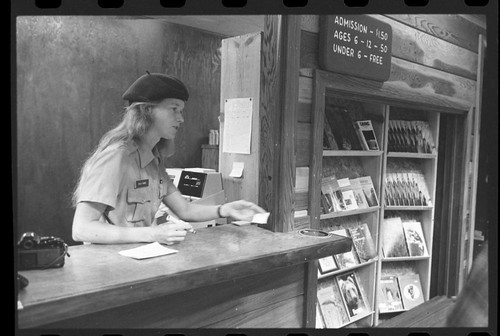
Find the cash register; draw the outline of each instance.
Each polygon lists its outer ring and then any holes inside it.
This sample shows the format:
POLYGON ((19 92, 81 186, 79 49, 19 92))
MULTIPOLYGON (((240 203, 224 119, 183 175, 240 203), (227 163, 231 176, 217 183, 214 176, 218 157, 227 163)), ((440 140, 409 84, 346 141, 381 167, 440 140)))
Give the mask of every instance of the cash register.
MULTIPOLYGON (((222 184, 222 178, 221 173, 212 169, 200 168, 167 168, 167 173, 181 193, 189 202, 205 205, 214 205, 223 204, 225 201, 225 196, 222 184)), ((190 223, 194 228, 207 227, 224 224, 228 221, 224 219, 211 220, 213 221, 190 223)), ((170 210, 166 209, 167 213, 170 210)))

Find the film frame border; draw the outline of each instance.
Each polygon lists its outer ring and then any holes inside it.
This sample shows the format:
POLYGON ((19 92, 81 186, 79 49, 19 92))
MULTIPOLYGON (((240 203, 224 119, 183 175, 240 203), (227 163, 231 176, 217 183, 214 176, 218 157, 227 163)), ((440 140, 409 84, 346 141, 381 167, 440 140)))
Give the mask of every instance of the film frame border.
MULTIPOLYGON (((470 6, 460 0, 448 0, 444 2, 429 0, 426 6, 407 6, 404 1, 392 1, 374 0, 366 1, 366 6, 358 7, 347 7, 343 1, 297 0, 289 0, 287 7, 286 0, 280 1, 232 0, 237 3, 232 6, 230 0, 225 1, 230 6, 224 6, 223 0, 215 1, 185 0, 183 7, 166 7, 161 5, 160 1, 140 1, 124 0, 121 7, 100 7, 98 1, 61 0, 61 5, 54 8, 37 8, 35 0, 29 1, 24 0, 10 2, 11 46, 15 46, 15 17, 26 15, 45 15, 49 16, 68 15, 104 15, 108 16, 135 15, 198 15, 206 14, 237 15, 280 14, 286 15, 317 14, 377 14, 381 13, 388 14, 396 13, 413 14, 478 14, 486 16, 488 27, 487 39, 488 43, 487 57, 498 59, 498 4, 495 0, 481 1, 484 5, 470 6)), ((496 335, 496 330, 489 328, 438 328, 434 329, 416 328, 398 328, 384 329, 370 328, 329 330, 325 329, 194 329, 161 329, 129 330, 111 329, 99 330, 95 329, 63 330, 39 329, 16 329, 16 335, 114 335, 163 335, 167 336, 216 335, 244 335, 248 336, 261 335, 285 336, 342 335, 368 335, 372 336, 387 335, 464 335, 477 336, 496 335)), ((490 304, 490 321, 494 321, 497 311, 497 286, 489 286, 495 307, 490 304)), ((490 284, 496 284, 498 279, 496 267, 490 267, 490 284)), ((498 248, 493 244, 489 244, 489 255, 498 255, 498 248)), ((485 85, 494 85, 499 83, 490 77, 485 79, 485 85)), ((11 54, 15 54, 15 48, 11 48, 11 54)), ((15 315, 13 321, 18 322, 15 315)), ((103 1, 104 5, 111 2, 103 1)), ((183 1, 172 0, 178 3, 183 1)), ((490 257, 490 266, 493 264, 490 257)), ((496 322, 493 327, 498 327, 496 322)), ((110 1, 116 3, 121 1, 110 1)))

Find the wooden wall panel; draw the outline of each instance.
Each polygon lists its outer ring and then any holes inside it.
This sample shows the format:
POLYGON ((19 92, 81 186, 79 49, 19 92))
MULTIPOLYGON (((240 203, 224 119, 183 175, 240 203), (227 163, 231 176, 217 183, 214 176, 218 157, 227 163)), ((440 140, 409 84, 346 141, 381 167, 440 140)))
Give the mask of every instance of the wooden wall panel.
POLYGON ((205 328, 304 328, 303 308, 304 304, 304 295, 301 295, 294 298, 288 299, 281 302, 272 304, 262 308, 242 314, 236 315, 229 319, 205 326, 205 328))
POLYGON ((147 70, 151 72, 168 72, 181 78, 187 84, 191 96, 186 106, 185 123, 181 128, 176 139, 177 153, 166 163, 170 167, 189 167, 201 165, 201 144, 207 142, 209 128, 218 128, 220 76, 220 38, 209 34, 154 20, 113 19, 98 17, 42 17, 18 17, 16 29, 17 94, 16 109, 17 196, 16 207, 17 233, 33 231, 41 235, 56 235, 72 245, 71 230, 73 211, 70 202, 71 194, 77 180, 81 166, 102 135, 117 123, 125 104, 121 96, 128 86, 147 70))
POLYGON ((243 98, 252 98, 252 109, 250 154, 230 153, 224 152, 224 143, 232 140, 225 136, 224 127, 224 115, 221 119, 220 159, 219 166, 223 181, 223 185, 227 201, 232 201, 244 199, 258 204, 260 144, 260 87, 261 65, 262 33, 255 33, 224 39, 222 43, 221 90, 220 103, 223 110, 226 99, 243 98), (242 162, 244 166, 243 176, 239 178, 230 177, 234 162, 242 162))
POLYGON ((300 264, 274 270, 248 277, 227 281, 213 285, 141 302, 55 323, 43 327, 70 328, 187 328, 222 327, 226 328, 237 327, 287 327, 291 328, 303 326, 302 313, 304 309, 303 305, 305 264, 300 264), (164 311, 151 311, 151 307, 164 306, 164 311))
POLYGON ((277 125, 280 119, 278 114, 281 104, 279 99, 280 81, 280 62, 279 35, 281 31, 281 18, 276 15, 266 15, 264 19, 264 30, 262 36, 262 48, 260 92, 261 98, 260 108, 259 112, 260 116, 260 152, 259 187, 258 204, 265 209, 272 209, 278 196, 276 191, 279 187, 278 173, 279 169, 279 164, 275 157, 279 152, 279 146, 281 134, 277 129, 277 125))
POLYGON ((478 41, 477 37, 479 34, 486 35, 486 29, 459 15, 406 15, 387 15, 388 17, 406 24, 414 28, 440 38, 454 44, 477 53, 478 47, 478 41))
MULTIPOLYGON (((478 58, 477 51, 473 52, 460 46, 454 44, 435 36, 410 27, 400 22, 386 16, 380 15, 368 15, 371 17, 391 25, 393 34, 392 47, 392 56, 452 74, 468 78, 472 80, 476 80, 478 58)), ((309 16, 302 20, 302 29, 303 31, 301 41, 301 67, 318 67, 318 48, 319 16, 309 16)))
POLYGON ((300 16, 294 15, 282 16, 280 40, 280 60, 281 64, 280 77, 280 86, 279 99, 281 103, 278 111, 280 120, 276 125, 276 131, 280 133, 280 140, 275 144, 279 146, 279 156, 274 159, 279 158, 279 164, 276 168, 276 177, 279 179, 278 184, 278 189, 274 191, 278 196, 271 211, 272 230, 279 232, 288 232, 293 230, 294 191, 295 187, 296 144, 294 140, 296 138, 297 108, 297 95, 299 90, 300 38, 300 16))
POLYGON ((296 144, 296 167, 301 167, 308 166, 311 158, 311 152, 312 148, 311 139, 311 131, 312 133, 311 123, 297 123, 296 144))
MULTIPOLYGON (((346 95, 353 95, 368 96, 386 101, 391 101, 395 104, 417 103, 421 106, 439 111, 455 113, 460 112, 466 112, 473 103, 475 86, 476 82, 442 72, 432 71, 425 67, 393 57, 391 68, 391 75, 388 81, 382 83, 336 73, 324 73, 336 83, 332 88, 346 95)), ((300 96, 301 101, 306 102, 312 88, 312 79, 308 79, 311 84, 307 86, 307 77, 301 76, 302 82, 300 96)), ((309 71, 301 71, 301 74, 312 73, 309 71)))

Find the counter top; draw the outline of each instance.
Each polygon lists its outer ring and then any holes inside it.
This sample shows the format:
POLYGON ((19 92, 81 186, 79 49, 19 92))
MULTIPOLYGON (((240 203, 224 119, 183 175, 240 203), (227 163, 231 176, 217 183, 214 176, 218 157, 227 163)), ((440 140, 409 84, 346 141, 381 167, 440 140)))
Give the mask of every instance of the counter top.
POLYGON ((63 267, 44 270, 19 271, 29 280, 29 285, 19 293, 18 297, 23 306, 18 312, 18 320, 19 328, 28 328, 86 314, 187 290, 295 264, 303 263, 330 255, 348 251, 351 247, 351 239, 335 235, 326 238, 300 235, 296 232, 284 233, 276 233, 253 225, 241 227, 229 224, 215 227, 199 229, 195 234, 188 234, 183 242, 168 247, 176 249, 178 253, 148 259, 138 260, 119 255, 119 251, 136 247, 145 244, 131 244, 101 245, 95 244, 71 246, 63 267))

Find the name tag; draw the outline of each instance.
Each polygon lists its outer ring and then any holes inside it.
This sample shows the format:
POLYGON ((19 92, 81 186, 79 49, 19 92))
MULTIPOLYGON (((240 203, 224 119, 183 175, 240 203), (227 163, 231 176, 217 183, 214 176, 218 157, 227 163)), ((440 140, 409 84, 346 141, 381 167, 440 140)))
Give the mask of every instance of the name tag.
POLYGON ((140 188, 146 187, 149 186, 149 179, 146 179, 142 180, 137 180, 135 183, 135 189, 140 188))

